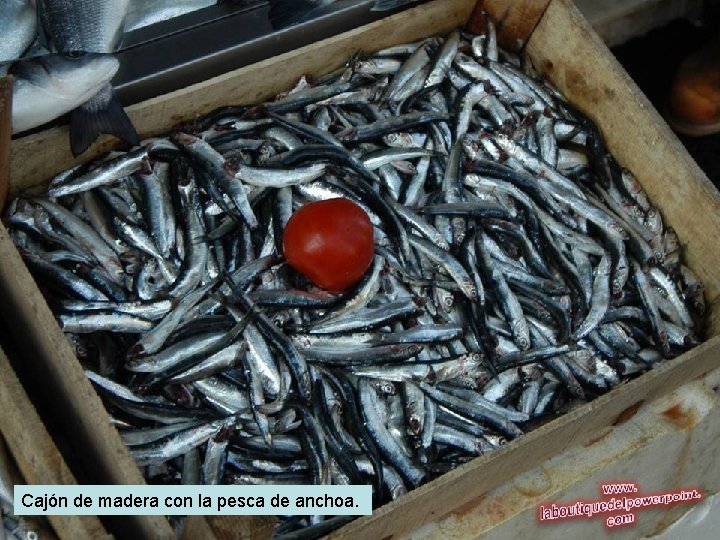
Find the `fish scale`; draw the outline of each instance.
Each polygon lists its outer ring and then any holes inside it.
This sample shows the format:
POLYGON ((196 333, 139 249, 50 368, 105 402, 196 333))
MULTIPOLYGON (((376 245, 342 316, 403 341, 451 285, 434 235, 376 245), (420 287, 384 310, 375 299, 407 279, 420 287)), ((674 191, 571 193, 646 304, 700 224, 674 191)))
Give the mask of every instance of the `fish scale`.
MULTIPOLYGON (((80 53, 100 53, 109 54, 115 52, 119 46, 123 30, 123 23, 130 0, 38 0, 38 15, 50 50, 65 54, 74 55, 80 53)), ((78 155, 85 151, 100 133, 113 134, 134 145, 139 144, 139 138, 132 124, 118 100, 111 85, 107 83, 81 105, 70 112, 70 143, 74 155, 78 155)))
POLYGON ((97 53, 106 53, 113 52, 120 38, 123 22, 130 0, 38 0, 38 9, 41 22, 46 33, 56 48, 61 52, 79 51, 97 53))

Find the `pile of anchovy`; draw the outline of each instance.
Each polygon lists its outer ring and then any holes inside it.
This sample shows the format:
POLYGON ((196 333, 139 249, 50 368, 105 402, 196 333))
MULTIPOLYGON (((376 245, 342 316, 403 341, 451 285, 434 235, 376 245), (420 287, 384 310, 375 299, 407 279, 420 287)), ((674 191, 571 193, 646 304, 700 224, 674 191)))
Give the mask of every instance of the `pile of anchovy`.
MULTIPOLYGON (((663 221, 630 171, 622 169, 606 151, 596 126, 545 82, 525 73, 520 57, 499 50, 491 24, 484 35, 470 36, 459 32, 382 50, 318 81, 305 76, 291 91, 257 107, 225 107, 136 147, 72 169, 53 178, 44 196, 25 196, 13 201, 5 222, 130 451, 150 482, 223 484, 371 484, 378 506, 657 365, 697 344, 704 309, 702 284, 681 262, 678 237, 663 221), (282 261, 282 234, 291 213, 307 202, 340 197, 349 198, 365 208, 375 227, 376 255, 360 284, 340 294, 319 290, 282 261)), ((347 518, 287 517, 277 527, 279 537, 302 528, 306 537, 326 533, 347 518)))

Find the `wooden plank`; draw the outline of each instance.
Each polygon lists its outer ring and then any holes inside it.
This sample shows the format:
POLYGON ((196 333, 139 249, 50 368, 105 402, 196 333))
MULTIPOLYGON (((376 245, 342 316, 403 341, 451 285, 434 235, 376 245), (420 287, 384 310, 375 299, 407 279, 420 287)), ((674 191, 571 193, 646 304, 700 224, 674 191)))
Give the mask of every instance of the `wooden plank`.
POLYGON ((478 4, 479 8, 486 12, 496 22, 498 42, 501 46, 512 51, 521 51, 527 42, 551 0, 528 0, 520 2, 510 2, 506 0, 481 0, 478 4))
MULTIPOLYGON (((717 465, 717 443, 720 439, 720 395, 712 390, 720 384, 720 369, 716 369, 699 379, 686 384, 656 400, 647 402, 610 428, 604 429, 582 445, 572 447, 525 472, 514 476, 499 487, 486 493, 476 504, 467 505, 446 518, 412 534, 413 540, 444 538, 468 540, 498 540, 506 538, 530 538, 537 540, 571 539, 588 537, 600 540, 627 540, 651 537, 655 540, 668 540, 676 538, 708 538, 716 535, 693 535, 690 529, 678 529, 676 524, 666 531, 667 526, 690 509, 686 504, 638 513, 632 527, 621 532, 605 529, 601 515, 589 520, 567 520, 539 526, 537 519, 537 506, 551 502, 566 502, 581 499, 597 499, 599 484, 616 479, 632 479, 644 494, 687 486, 699 486, 703 491, 705 499, 720 491, 720 469, 717 465)), ((708 504, 695 506, 694 517, 708 512, 708 504)))
MULTIPOLYGON (((463 0, 444 0, 419 6, 362 27, 296 50, 225 74, 203 82, 127 108, 128 114, 142 137, 154 136, 166 131, 179 122, 196 118, 222 105, 233 104, 255 104, 266 100, 289 88, 304 74, 325 74, 341 66, 358 51, 374 51, 394 44, 416 40, 428 35, 428 29, 437 34, 446 33, 466 22, 475 1, 463 0)), ((67 126, 62 126, 14 140, 11 151, 11 193, 34 186, 47 184, 51 176, 117 146, 115 139, 103 137, 79 158, 74 158, 69 150, 67 126)))
POLYGON ((278 519, 274 516, 245 516, 241 517, 226 515, 218 516, 189 516, 186 520, 182 540, 204 540, 213 536, 219 540, 270 540, 278 519))
MULTIPOLYGON (((17 467, 17 465, 2 435, 2 430, 0 427, 0 477, 2 477, 4 483, 4 487, 8 487, 11 493, 15 485, 28 483, 23 478, 17 467)), ((57 537, 59 533, 53 529, 49 521, 45 516, 23 516, 22 520, 28 530, 36 532, 40 538, 57 537)))
POLYGON ((236 516, 208 516, 206 519, 218 540, 270 540, 277 524, 278 518, 274 516, 244 516, 241 520, 236 516))
MULTIPOLYGON (((77 485, 76 481, 46 429, 15 374, 4 352, 0 349, 0 371, 3 375, 0 379, 0 431, 5 439, 25 482, 29 484, 44 484, 77 485)), ((110 537, 96 516, 55 516, 51 515, 46 517, 61 540, 92 540, 110 537)))
POLYGON ((185 521, 182 540, 199 540, 212 537, 213 533, 206 519, 201 516, 187 516, 185 521))
POLYGON ((0 78, 0 208, 4 207, 9 188, 10 162, 10 149, 12 130, 12 100, 13 78, 12 76, 0 78))
MULTIPOLYGON (((38 380, 53 381, 45 386, 50 400, 68 412, 57 417, 81 461, 93 475, 93 482, 100 484, 145 484, 144 479, 116 430, 111 424, 102 402, 85 375, 69 344, 11 240, 4 225, 0 224, 0 289, 3 301, 0 306, 6 326, 18 335, 33 337, 26 342, 25 365, 38 380)), ((174 539, 174 533, 167 520, 160 516, 129 516, 123 519, 123 526, 134 538, 163 539, 174 539)))
POLYGON ((720 330, 720 252, 717 241, 720 236, 720 194, 692 158, 677 137, 613 56, 608 53, 600 39, 570 0, 558 0, 552 2, 528 44, 527 53, 534 66, 549 79, 580 109, 597 123, 611 152, 621 164, 636 174, 651 200, 660 210, 665 222, 675 229, 682 244, 685 262, 700 278, 705 285, 711 315, 708 335, 716 335, 720 330))

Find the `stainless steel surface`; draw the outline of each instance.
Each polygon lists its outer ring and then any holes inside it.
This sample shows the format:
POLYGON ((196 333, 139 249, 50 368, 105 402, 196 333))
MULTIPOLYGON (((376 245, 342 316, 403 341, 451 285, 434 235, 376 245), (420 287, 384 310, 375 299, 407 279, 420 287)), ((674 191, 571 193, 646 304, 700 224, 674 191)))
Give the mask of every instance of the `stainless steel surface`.
POLYGON ((181 88, 285 52, 380 19, 392 12, 370 12, 373 0, 342 0, 331 5, 321 16, 293 27, 279 30, 273 29, 268 18, 269 5, 265 0, 244 0, 240 2, 226 2, 128 33, 118 55, 122 66, 113 82, 123 104, 128 105, 181 88))

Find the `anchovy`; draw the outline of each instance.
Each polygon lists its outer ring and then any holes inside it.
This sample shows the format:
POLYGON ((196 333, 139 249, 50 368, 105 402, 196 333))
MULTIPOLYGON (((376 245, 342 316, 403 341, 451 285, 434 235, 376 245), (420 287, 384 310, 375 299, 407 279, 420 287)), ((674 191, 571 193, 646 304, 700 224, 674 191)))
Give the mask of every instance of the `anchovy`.
POLYGON ((131 452, 136 462, 140 466, 155 463, 160 463, 187 453, 191 449, 205 441, 223 425, 224 420, 218 420, 199 427, 192 427, 181 432, 168 440, 144 446, 135 447, 131 452))
POLYGON ((61 184, 56 184, 48 190, 48 197, 61 197, 87 191, 97 187, 112 184, 147 167, 148 159, 147 149, 141 147, 107 161, 95 170, 61 184))
POLYGON ((609 282, 610 268, 610 258, 605 254, 596 268, 590 311, 580 326, 573 334, 573 339, 578 341, 591 332, 600 322, 603 318, 608 307, 610 299, 610 286, 609 282))
POLYGON ((425 475, 421 468, 410 461, 400 445, 394 438, 382 421, 377 410, 377 403, 376 392, 371 383, 364 379, 358 381, 360 402, 366 425, 378 447, 391 464, 395 466, 402 477, 412 485, 420 484, 425 475))

